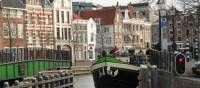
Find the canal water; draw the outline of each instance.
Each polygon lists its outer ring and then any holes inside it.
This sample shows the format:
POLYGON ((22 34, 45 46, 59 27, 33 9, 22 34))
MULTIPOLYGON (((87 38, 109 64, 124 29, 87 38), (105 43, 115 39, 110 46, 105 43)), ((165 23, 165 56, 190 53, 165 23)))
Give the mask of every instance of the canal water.
POLYGON ((74 84, 75 88, 95 88, 94 85, 93 78, 91 74, 86 74, 88 75, 78 75, 74 77, 74 81, 75 85, 74 84))

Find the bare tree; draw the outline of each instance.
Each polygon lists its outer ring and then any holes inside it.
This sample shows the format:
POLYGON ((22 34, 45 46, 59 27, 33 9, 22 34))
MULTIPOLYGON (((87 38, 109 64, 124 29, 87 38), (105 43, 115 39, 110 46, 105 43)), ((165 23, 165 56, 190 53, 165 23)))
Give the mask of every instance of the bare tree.
POLYGON ((106 35, 106 34, 104 30, 100 24, 97 29, 96 40, 96 44, 97 42, 98 48, 97 48, 99 52, 100 50, 100 53, 104 51, 102 50, 105 50, 105 44, 104 46, 106 39, 105 41, 106 35), (100 45, 100 46, 99 47, 99 45, 100 45))

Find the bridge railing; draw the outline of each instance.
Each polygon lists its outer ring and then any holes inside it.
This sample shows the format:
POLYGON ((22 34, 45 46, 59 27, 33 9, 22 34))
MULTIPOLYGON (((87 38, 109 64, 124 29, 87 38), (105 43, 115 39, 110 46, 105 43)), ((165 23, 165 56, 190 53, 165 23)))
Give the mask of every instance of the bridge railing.
POLYGON ((150 58, 149 61, 151 65, 156 65, 158 69, 169 72, 174 72, 175 64, 175 60, 174 60, 175 58, 175 54, 170 52, 160 51, 154 50, 150 50, 149 53, 148 57, 150 58))
POLYGON ((37 60, 60 60, 71 61, 72 57, 71 59, 71 51, 56 50, 52 49, 40 48, 13 48, 11 49, 4 49, 0 50, 0 64, 11 63, 24 61, 37 60))
POLYGON ((131 54, 129 63, 135 65, 139 66, 141 64, 147 64, 149 59, 148 59, 146 55, 132 55, 131 54))

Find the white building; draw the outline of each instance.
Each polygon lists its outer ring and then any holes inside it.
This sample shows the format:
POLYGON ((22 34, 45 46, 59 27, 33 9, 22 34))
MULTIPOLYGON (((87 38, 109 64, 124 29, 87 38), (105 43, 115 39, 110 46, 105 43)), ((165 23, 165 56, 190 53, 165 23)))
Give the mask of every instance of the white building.
POLYGON ((133 18, 131 19, 125 19, 123 20, 124 26, 123 24, 124 32, 124 47, 127 48, 131 48, 133 45, 133 48, 138 49, 143 49, 150 48, 151 46, 151 40, 152 42, 151 35, 151 28, 152 24, 151 22, 147 22, 142 19, 133 18))
POLYGON ((96 57, 95 53, 96 41, 96 24, 92 18, 88 19, 90 20, 85 20, 81 18, 74 13, 73 15, 74 17, 73 24, 72 28, 73 26, 73 37, 74 47, 73 52, 74 60, 77 61, 82 61, 95 60, 95 55, 96 57))
POLYGON ((71 35, 72 36, 71 32, 72 32, 71 26, 72 22, 72 1, 70 0, 54 0, 53 3, 53 12, 54 16, 53 17, 54 21, 53 19, 55 38, 55 43, 56 49, 66 49, 66 47, 72 46, 71 43, 72 45, 71 41, 72 39, 71 35))

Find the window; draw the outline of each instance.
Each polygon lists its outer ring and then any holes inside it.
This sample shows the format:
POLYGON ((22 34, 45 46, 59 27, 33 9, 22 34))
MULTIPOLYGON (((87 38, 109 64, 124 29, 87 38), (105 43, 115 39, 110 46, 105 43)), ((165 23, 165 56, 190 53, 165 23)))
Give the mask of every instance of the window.
POLYGON ((32 24, 32 14, 30 14, 30 16, 29 14, 27 18, 28 20, 27 19, 28 22, 26 23, 31 24, 32 24))
POLYGON ((60 28, 57 28, 57 39, 60 39, 60 28))
POLYGON ((90 41, 93 42, 94 40, 94 33, 91 33, 90 36, 90 41))
POLYGON ((2 13, 3 17, 7 17, 8 13, 8 10, 7 9, 3 9, 2 13))
POLYGON ((190 32, 189 30, 186 30, 186 34, 187 36, 191 33, 190 32))
POLYGON ((49 45, 50 45, 50 32, 47 32, 46 37, 46 44, 49 45))
POLYGON ((69 40, 71 40, 71 28, 68 28, 68 30, 69 40))
POLYGON ((192 28, 193 24, 193 23, 189 23, 189 24, 192 28))
POLYGON ((170 37, 170 41, 173 41, 173 37, 170 37))
POLYGON ((178 30, 178 34, 181 35, 182 33, 182 31, 180 30, 178 30))
POLYGON ((45 17, 45 23, 48 24, 49 24, 50 15, 49 17, 49 15, 45 17))
POLYGON ((17 12, 17 18, 21 18, 23 15, 23 11, 19 10, 17 12))
POLYGON ((12 24, 14 23, 10 24, 11 32, 11 34, 12 38, 16 38, 17 33, 16 24, 12 24))
POLYGON ((61 11, 61 20, 63 24, 64 22, 64 11, 61 11))
POLYGON ((180 21, 179 23, 178 21, 177 26, 180 27, 181 25, 180 21))
POLYGON ((180 37, 178 37, 178 41, 182 41, 182 38, 180 37))
POLYGON ((57 23, 59 23, 60 22, 59 17, 59 10, 57 10, 56 13, 57 23))
POLYGON ((65 34, 65 40, 68 40, 68 33, 67 28, 64 28, 65 34))
POLYGON ((3 23, 3 34, 4 38, 8 38, 9 36, 9 29, 7 23, 3 23))
POLYGON ((139 36, 137 34, 136 38, 136 42, 139 42, 139 36))
MULTIPOLYGON (((111 44, 111 37, 108 37, 106 40, 107 45, 108 44, 111 44)), ((117 40, 117 42, 118 42, 118 41, 117 40)))
POLYGON ((61 31, 62 37, 61 37, 63 41, 64 39, 64 28, 62 28, 62 33, 61 31))
POLYGON ((173 34, 173 31, 170 31, 170 34, 173 34))
POLYGON ((39 15, 37 13, 35 20, 35 24, 39 24, 39 15))
POLYGON ((23 24, 18 24, 18 38, 23 38, 23 32, 24 34, 23 29, 23 24))
POLYGON ((64 6, 64 0, 62 0, 61 4, 62 6, 63 8, 64 6))
POLYGON ((70 23, 70 15, 68 10, 67 13, 67 23, 70 23))
MULTIPOLYGON (((132 31, 135 31, 135 25, 132 25, 132 31)), ((130 24, 130 26, 131 26, 131 25, 130 24)))
POLYGON ((15 10, 10 10, 10 16, 11 18, 15 18, 17 15, 17 11, 15 10))
POLYGON ((36 39, 36 46, 38 46, 39 48, 40 44, 40 33, 38 32, 35 33, 36 39))
POLYGON ((29 32, 28 35, 28 45, 33 45, 33 37, 32 34, 33 36, 32 32, 29 32))

